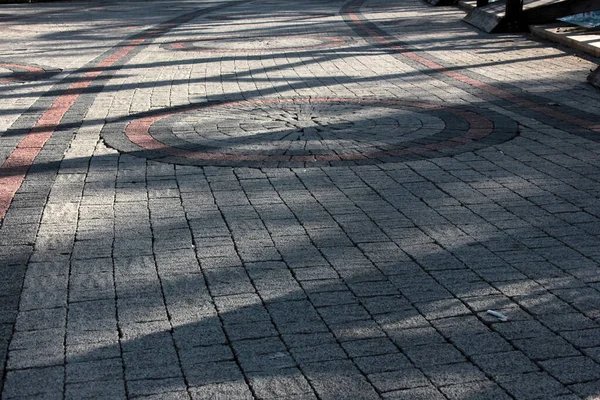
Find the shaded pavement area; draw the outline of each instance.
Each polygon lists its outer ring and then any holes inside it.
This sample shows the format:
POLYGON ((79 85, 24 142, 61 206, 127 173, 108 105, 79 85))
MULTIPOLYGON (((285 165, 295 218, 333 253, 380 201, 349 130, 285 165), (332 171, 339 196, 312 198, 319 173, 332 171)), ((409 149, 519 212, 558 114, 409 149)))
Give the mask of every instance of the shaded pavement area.
POLYGON ((1 6, 0 20, 0 397, 4 399, 124 399, 591 399, 600 397, 600 92, 584 80, 597 61, 524 35, 486 35, 460 21, 464 13, 453 7, 432 8, 413 0, 374 0, 138 1, 130 0, 1 6), (509 321, 503 321, 485 311, 500 311, 509 321))

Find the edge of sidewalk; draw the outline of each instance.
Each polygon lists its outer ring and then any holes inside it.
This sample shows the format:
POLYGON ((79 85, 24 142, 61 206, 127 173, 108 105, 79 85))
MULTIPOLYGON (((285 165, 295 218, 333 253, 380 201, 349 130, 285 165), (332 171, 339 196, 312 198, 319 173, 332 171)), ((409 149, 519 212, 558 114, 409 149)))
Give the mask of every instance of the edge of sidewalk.
MULTIPOLYGON (((529 27, 531 34, 540 38, 564 45, 570 48, 596 57, 600 57, 600 29, 596 28, 587 28, 563 22, 557 21, 553 23, 538 25, 530 25, 529 27)), ((458 0, 458 7, 464 10, 469 11, 475 7, 476 2, 473 0, 458 0)))

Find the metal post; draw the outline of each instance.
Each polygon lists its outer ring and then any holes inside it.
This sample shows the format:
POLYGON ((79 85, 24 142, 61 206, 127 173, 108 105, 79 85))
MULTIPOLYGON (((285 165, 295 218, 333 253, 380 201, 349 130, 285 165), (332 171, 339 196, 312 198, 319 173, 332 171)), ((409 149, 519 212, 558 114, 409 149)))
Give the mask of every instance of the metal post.
POLYGON ((508 24, 509 30, 519 30, 521 25, 521 20, 523 8, 523 0, 506 0, 505 18, 508 24))

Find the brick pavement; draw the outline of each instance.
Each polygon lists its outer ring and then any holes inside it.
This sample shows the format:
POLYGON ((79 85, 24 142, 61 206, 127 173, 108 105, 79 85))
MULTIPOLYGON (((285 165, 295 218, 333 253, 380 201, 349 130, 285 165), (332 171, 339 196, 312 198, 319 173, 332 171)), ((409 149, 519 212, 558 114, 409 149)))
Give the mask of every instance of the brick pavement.
POLYGON ((0 398, 310 399, 571 399, 600 397, 600 245, 599 171, 600 92, 584 81, 594 61, 523 35, 484 35, 459 20, 464 14, 455 8, 430 8, 416 1, 369 0, 288 2, 284 0, 221 2, 186 1, 67 3, 3 6, 0 21, 0 109, 0 398), (508 315, 504 323, 485 312, 490 308, 508 315))

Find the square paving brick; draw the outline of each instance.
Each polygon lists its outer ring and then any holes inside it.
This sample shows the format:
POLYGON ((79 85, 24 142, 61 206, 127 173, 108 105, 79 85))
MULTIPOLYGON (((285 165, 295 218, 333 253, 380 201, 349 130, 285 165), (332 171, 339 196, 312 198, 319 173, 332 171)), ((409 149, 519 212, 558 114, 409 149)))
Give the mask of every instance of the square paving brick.
POLYGON ((580 383, 600 379, 600 366, 591 359, 583 356, 577 356, 575 357, 559 358, 543 361, 539 364, 554 377, 564 384, 569 384, 580 383))
POLYGON ((239 381, 244 380, 244 375, 235 361, 225 361, 200 363, 196 361, 194 364, 190 364, 182 365, 183 372, 190 386, 194 387, 239 381))
POLYGON ((222 398, 229 398, 239 400, 251 400, 254 398, 247 384, 242 380, 238 380, 236 381, 210 384, 192 388, 190 390, 192 400, 204 400, 222 398))
POLYGON ((335 336, 340 342, 364 339, 380 337, 384 337, 385 333, 374 320, 362 320, 360 321, 354 321, 340 324, 330 325, 329 327, 335 336))
POLYGON ((268 338, 266 339, 246 340, 233 343, 234 350, 244 371, 249 372, 274 370, 296 366, 294 361, 282 342, 277 338, 268 338))
POLYGON ((403 351, 413 363, 419 367, 448 364, 466 361, 464 357, 453 345, 445 343, 447 344, 433 344, 420 346, 408 347, 402 348, 403 351))
POLYGON ((426 386, 424 387, 420 387, 409 389, 390 392, 383 395, 383 399, 398 400, 441 400, 445 399, 444 395, 436 388, 433 386, 426 386))
POLYGON ((323 361, 327 361, 339 359, 347 359, 347 355, 339 344, 332 342, 333 343, 320 344, 304 347, 296 347, 291 349, 290 351, 295 360, 301 365, 308 363, 323 361))
POLYGON ((487 354, 477 355, 472 357, 473 362, 487 374, 493 376, 497 376, 511 374, 531 372, 535 372, 540 369, 522 353, 517 351, 510 351, 510 352, 487 354))
POLYGON ((483 380, 481 381, 467 383, 463 383, 447 386, 440 389, 448 398, 453 400, 464 399, 482 400, 491 399, 498 399, 507 400, 511 398, 500 386, 488 380, 483 380))
POLYGON ((62 393, 64 377, 64 368, 61 366, 57 367, 52 367, 29 369, 12 371, 8 371, 5 380, 3 394, 6 398, 30 396, 50 397, 57 393, 62 393))
POLYGON ((582 348, 595 347, 600 346, 600 328, 577 330, 566 332, 562 332, 561 336, 576 347, 581 349, 582 348))
POLYGON ((453 336, 450 341, 461 351, 468 356, 480 354, 487 354, 491 353, 511 351, 512 347, 507 341, 498 334, 494 332, 484 333, 473 335, 467 335, 453 336))
POLYGON ((457 363, 455 364, 450 364, 424 367, 423 371, 428 378, 437 386, 445 386, 462 383, 485 380, 486 378, 483 372, 475 366, 469 363, 457 363))
POLYGON ((546 373, 540 372, 518 375, 511 375, 499 377, 498 381, 500 385, 516 398, 521 399, 554 398, 553 397, 572 394, 569 390, 559 382, 546 373))
POLYGON ((353 359, 354 362, 363 373, 368 374, 394 371, 410 367, 411 367, 411 363, 406 356, 400 353, 389 353, 391 354, 378 355, 374 356, 358 357, 353 359))
POLYGON ((119 380, 123 378, 123 365, 120 359, 109 359, 105 360, 97 360, 78 363, 71 363, 66 365, 66 378, 67 384, 76 383, 91 382, 115 380, 119 380))
POLYGON ((416 308, 429 320, 451 317, 471 314, 471 311, 465 307, 463 303, 456 299, 435 301, 426 303, 419 303, 415 304, 416 308))
POLYGON ((428 386, 429 382, 420 370, 416 368, 405 368, 403 369, 394 371, 377 373, 368 375, 370 381, 380 392, 384 392, 428 386))
POLYGON ((65 399, 74 400, 84 398, 101 398, 122 399, 126 398, 125 385, 122 380, 116 380, 112 381, 104 381, 101 383, 96 384, 84 383, 75 383, 66 385, 65 395, 65 399))
POLYGON ((249 381, 252 388, 257 397, 267 399, 274 399, 289 398, 293 396, 305 394, 313 394, 312 390, 306 379, 299 370, 294 368, 294 369, 279 370, 276 374, 271 375, 267 374, 249 374, 249 381))
POLYGON ((573 356, 581 355, 579 354, 581 353, 565 340, 560 337, 555 335, 545 336, 530 338, 513 340, 512 343, 516 348, 520 350, 533 360, 541 360, 553 358, 573 356))
POLYGON ((360 376, 339 376, 333 375, 329 377, 310 381, 320 399, 346 399, 359 398, 367 400, 368 399, 379 399, 379 396, 372 386, 368 383, 366 379, 360 376))

